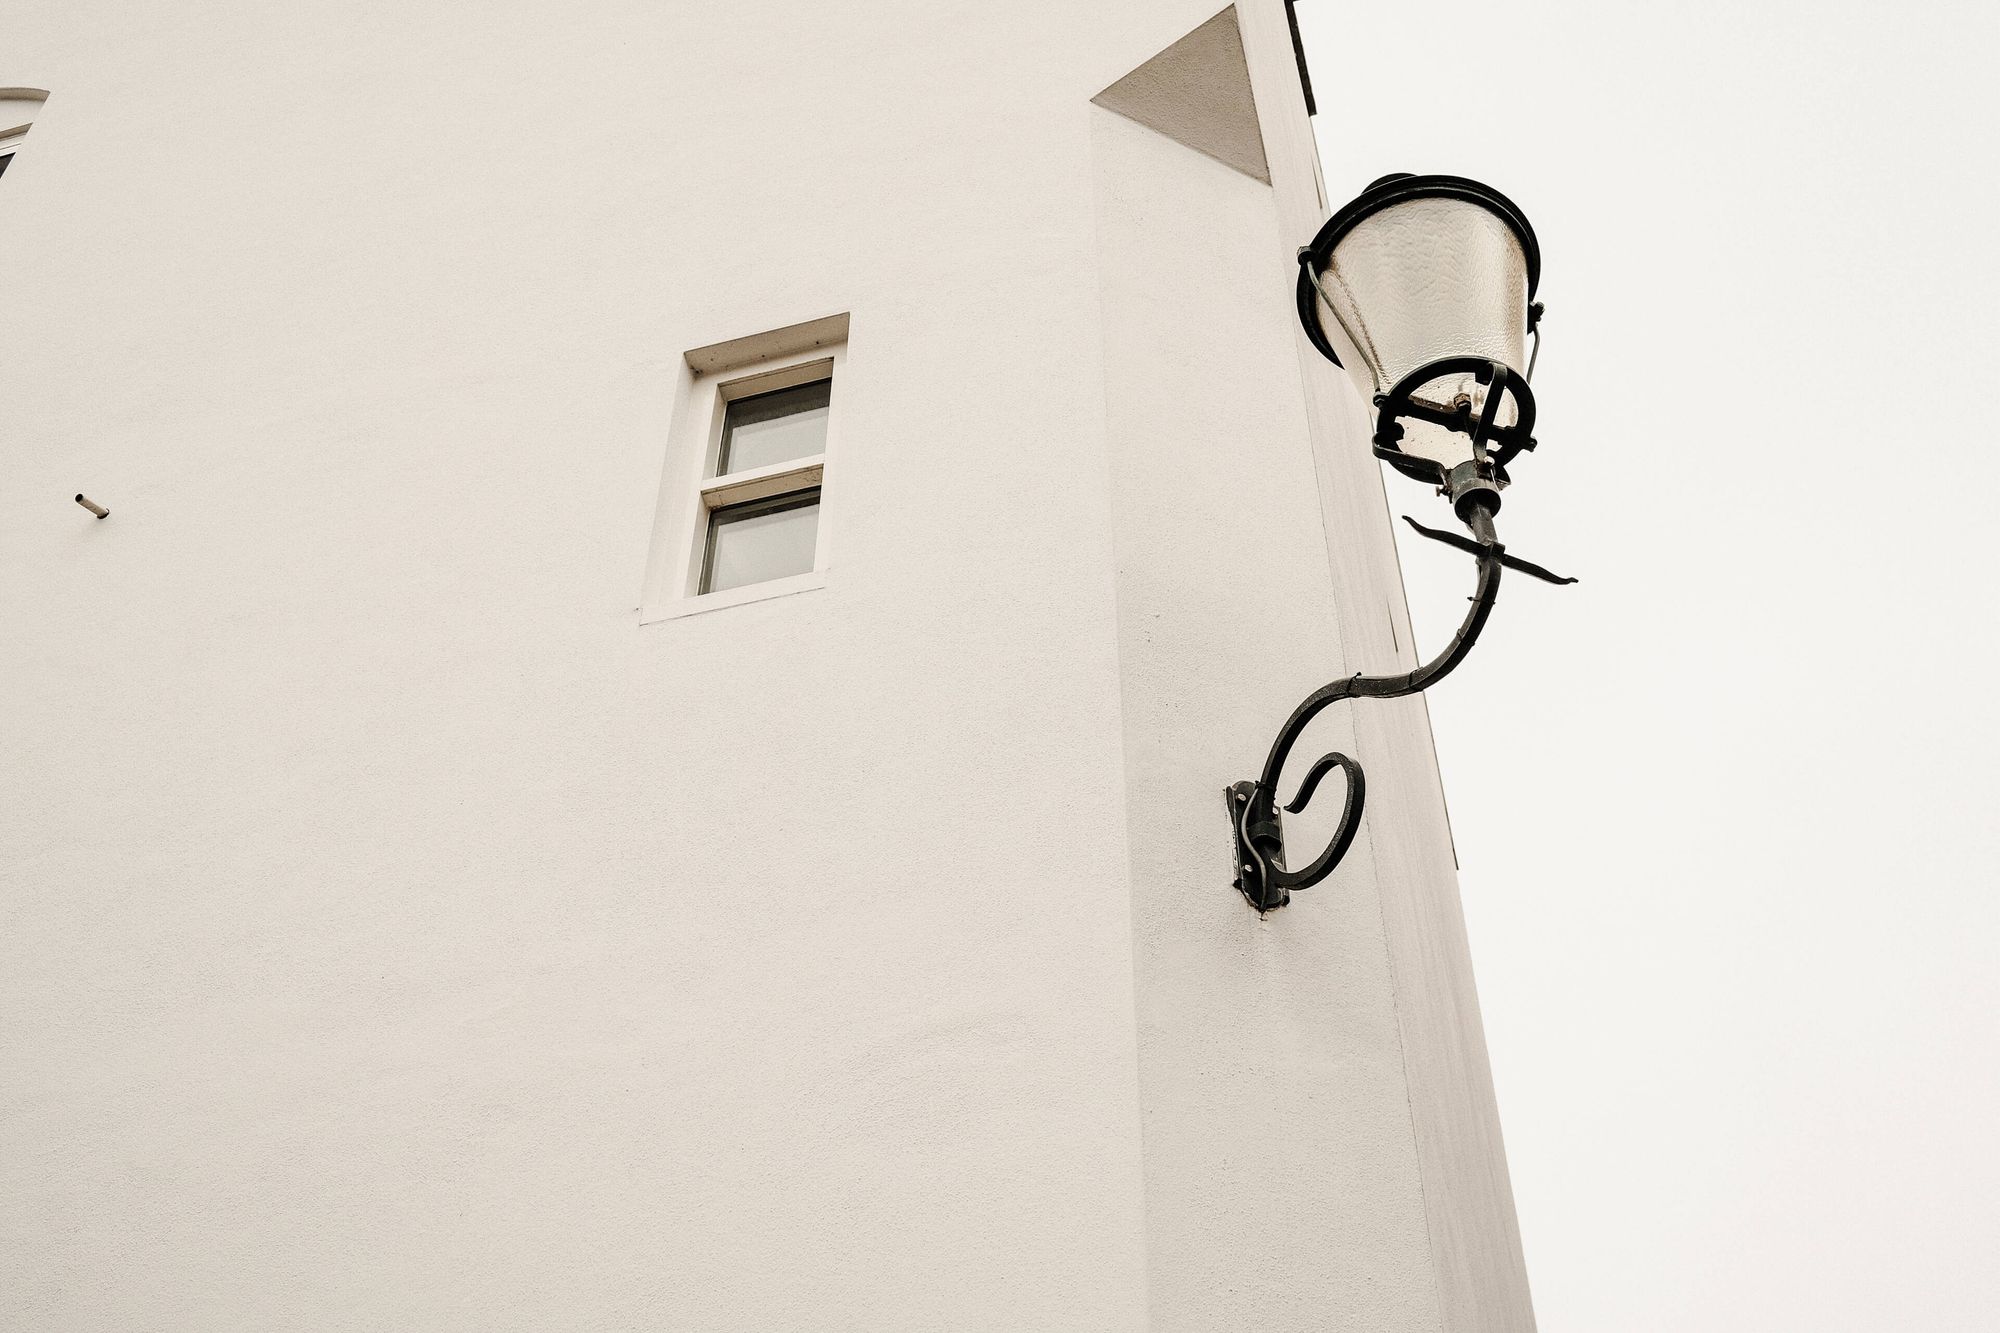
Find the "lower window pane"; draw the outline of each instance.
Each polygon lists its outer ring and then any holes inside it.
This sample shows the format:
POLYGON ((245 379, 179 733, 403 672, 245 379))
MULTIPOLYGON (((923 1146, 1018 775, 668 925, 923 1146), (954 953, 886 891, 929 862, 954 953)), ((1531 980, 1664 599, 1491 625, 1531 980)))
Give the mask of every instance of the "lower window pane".
POLYGON ((817 489, 716 510, 711 516, 707 553, 700 592, 708 593, 810 572, 814 567, 820 495, 817 489))

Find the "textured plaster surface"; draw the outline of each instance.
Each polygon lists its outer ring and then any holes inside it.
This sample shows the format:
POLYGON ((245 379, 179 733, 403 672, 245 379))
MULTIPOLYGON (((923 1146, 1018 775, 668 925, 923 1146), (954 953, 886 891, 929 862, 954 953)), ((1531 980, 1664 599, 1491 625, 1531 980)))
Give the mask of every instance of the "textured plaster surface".
MULTIPOLYGON (((1413 995, 1470 995, 1461 950, 1407 958, 1379 846, 1291 914, 1260 924, 1229 891, 1220 787, 1248 773, 1281 712, 1363 633, 1345 596, 1400 614, 1386 532, 1332 522, 1333 505, 1381 506, 1378 482, 1329 473, 1321 386, 1286 357, 1288 196, 1088 102, 1212 16, 1206 4, 804 5, 496 3, 477 16, 391 3, 0 2, 5 82, 53 90, 0 190, 0 252, 12 257, 0 344, 0 668, 0 880, 0 1326, 42 1329, 1061 1329, 1435 1326, 1444 1287, 1434 1170, 1485 1171, 1478 1144, 1440 1157, 1412 1082, 1413 995), (691 350, 847 312, 826 584, 812 593, 641 626, 638 605, 691 350), (80 489, 113 509, 99 524, 68 499, 80 489)), ((1394 801, 1438 805, 1421 711, 1360 746, 1394 801)), ((1264 48, 1276 1, 1244 8, 1245 59, 1259 89, 1285 88, 1264 48)), ((1405 826, 1406 863, 1450 864, 1439 811, 1405 826)), ((1257 102, 1272 157, 1296 112, 1257 102)), ((1493 1227, 1476 1209, 1460 1220, 1475 1251, 1493 1227)))
POLYGON ((0 253, 34 256, 8 284, 0 617, 7 625, 0 1027, 8 1045, 0 1150, 0 1325, 34 1329, 520 1328, 1137 1328, 1143 1321, 1143 1251, 1113 607, 1102 467, 1096 312, 1084 111, 1099 82, 1074 31, 1022 32, 1018 17, 913 4, 498 6, 121 4, 7 9, 6 60, 55 94, 0 193, 0 253), (839 541, 823 591, 642 628, 637 607, 683 352, 838 311, 852 312, 839 541), (80 488, 114 509, 100 524, 69 502, 80 488))
MULTIPOLYGON (((1223 785, 1256 772, 1271 731, 1339 654, 1297 367, 1283 313, 1241 300, 1241 291, 1280 287, 1286 272, 1268 188, 1112 115, 1096 118, 1109 441, 1117 544, 1121 652, 1154 1329, 1421 1330, 1438 1324, 1383 930, 1363 858, 1287 911, 1261 920, 1234 891, 1223 785), (1172 209, 1159 208, 1161 181, 1171 181, 1172 209)), ((1301 842, 1325 831, 1317 820, 1294 822, 1301 842)), ((1329 744, 1352 744, 1329 726, 1329 744)))

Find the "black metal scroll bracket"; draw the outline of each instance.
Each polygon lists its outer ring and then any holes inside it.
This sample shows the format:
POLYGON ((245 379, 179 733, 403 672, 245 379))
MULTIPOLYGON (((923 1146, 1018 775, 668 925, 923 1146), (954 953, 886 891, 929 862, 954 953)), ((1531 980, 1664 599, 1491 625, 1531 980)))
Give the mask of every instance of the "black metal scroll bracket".
POLYGON ((1450 673, 1472 649, 1494 606, 1503 569, 1510 568, 1557 585, 1576 582, 1507 553, 1495 536, 1493 520, 1505 476, 1500 464, 1522 449, 1532 448, 1533 399, 1522 379, 1498 363, 1465 358, 1423 366, 1379 399, 1377 453, 1429 467, 1470 531, 1470 537, 1429 528, 1405 518, 1421 534, 1474 555, 1478 562, 1477 584, 1467 615, 1448 645, 1436 658, 1408 673, 1390 676, 1357 675, 1330 683, 1304 699, 1281 728, 1258 780, 1237 782, 1224 790, 1235 838, 1236 886, 1260 914, 1288 904, 1291 893, 1322 881, 1344 857, 1358 831, 1366 800, 1365 774, 1357 760, 1335 751, 1313 763, 1285 810, 1296 815, 1308 806, 1323 779, 1337 768, 1344 774, 1346 797, 1339 827, 1313 862, 1295 871, 1286 864, 1283 829, 1276 807, 1277 785, 1288 757, 1311 721, 1329 705, 1347 699, 1400 697, 1420 692, 1450 673), (1476 459, 1449 471, 1394 449, 1401 432, 1397 417, 1431 420, 1474 438, 1476 459), (1413 390, 1440 375, 1468 371, 1489 388, 1484 409, 1476 423, 1465 404, 1446 410, 1414 399, 1413 390), (1502 429, 1496 419, 1504 397, 1516 401, 1516 423, 1502 429), (1494 457, 1484 453, 1488 441, 1501 445, 1494 457))
POLYGON ((1501 487, 1507 483, 1506 467, 1519 453, 1533 451, 1536 445, 1532 432, 1536 416, 1535 399, 1526 379, 1500 362, 1470 356, 1439 359, 1418 367, 1374 400, 1378 415, 1372 452, 1407 476, 1445 488, 1449 482, 1445 468, 1436 461, 1402 452, 1403 420, 1425 421, 1474 439, 1480 474, 1501 487), (1486 389, 1484 409, 1475 421, 1470 396, 1463 396, 1446 406, 1419 396, 1421 390, 1440 381, 1467 375, 1486 389), (1505 426, 1498 422, 1502 405, 1513 402, 1514 420, 1505 426))

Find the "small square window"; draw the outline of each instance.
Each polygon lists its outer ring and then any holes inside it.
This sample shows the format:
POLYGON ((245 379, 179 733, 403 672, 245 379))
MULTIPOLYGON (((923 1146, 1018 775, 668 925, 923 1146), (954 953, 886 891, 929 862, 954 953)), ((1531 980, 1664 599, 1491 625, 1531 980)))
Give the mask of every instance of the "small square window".
POLYGON ((760 375, 738 383, 751 391, 729 396, 731 386, 722 387, 722 419, 713 478, 703 486, 703 502, 709 513, 697 593, 701 595, 813 572, 815 568, 820 491, 832 388, 823 364, 803 371, 819 370, 822 376, 759 391, 770 379, 760 375))
POLYGON ((837 315, 699 348, 684 354, 690 376, 670 441, 669 480, 664 480, 641 616, 643 624, 826 587, 830 520, 825 511, 825 480, 841 431, 834 417, 835 386, 844 376, 847 316, 837 315))
POLYGON ((718 509, 712 512, 700 592, 704 594, 809 573, 814 569, 821 495, 817 486, 809 489, 718 509))

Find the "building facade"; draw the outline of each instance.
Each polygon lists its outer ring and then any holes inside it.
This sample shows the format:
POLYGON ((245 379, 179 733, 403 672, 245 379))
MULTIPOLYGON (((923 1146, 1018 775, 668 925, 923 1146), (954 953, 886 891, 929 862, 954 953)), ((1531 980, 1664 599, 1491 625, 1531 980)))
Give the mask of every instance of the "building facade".
POLYGON ((1533 1326, 1423 701, 1335 709, 1315 733, 1369 764, 1370 812, 1354 851, 1330 881, 1262 919, 1234 892, 1224 786, 1254 774, 1277 723, 1325 679, 1415 661, 1365 410, 1295 325, 1292 258, 1327 211, 1283 0, 806 4, 422 4, 7 0, 0 31, 1 131, 26 124, 1 184, 0 620, 6 627, 0 862, 9 927, 0 938, 0 1324, 26 1329, 1344 1330, 1515 1333, 1533 1326))

